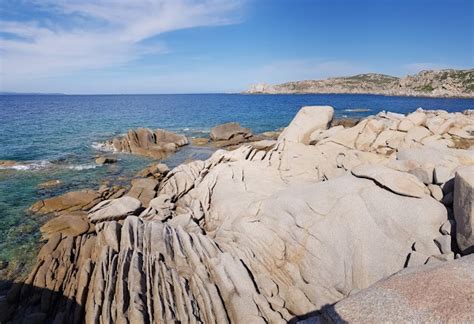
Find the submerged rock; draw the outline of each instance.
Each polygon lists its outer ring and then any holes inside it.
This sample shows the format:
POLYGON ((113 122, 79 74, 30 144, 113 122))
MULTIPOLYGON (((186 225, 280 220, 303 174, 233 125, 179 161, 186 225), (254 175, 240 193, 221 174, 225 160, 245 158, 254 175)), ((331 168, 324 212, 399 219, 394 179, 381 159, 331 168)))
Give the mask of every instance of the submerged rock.
POLYGON ((40 189, 46 189, 50 188, 55 187, 61 184, 63 182, 60 180, 55 179, 53 180, 49 180, 39 184, 38 185, 37 187, 40 189))

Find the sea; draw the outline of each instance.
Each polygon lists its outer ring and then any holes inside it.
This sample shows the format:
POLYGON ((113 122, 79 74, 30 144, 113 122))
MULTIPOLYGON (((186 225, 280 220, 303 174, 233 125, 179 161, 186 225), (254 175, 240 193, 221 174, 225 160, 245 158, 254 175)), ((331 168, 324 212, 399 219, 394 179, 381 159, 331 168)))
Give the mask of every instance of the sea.
MULTIPOLYGON (((474 109, 474 99, 396 97, 372 95, 317 94, 297 95, 192 94, 170 95, 0 95, 0 160, 13 160, 18 162, 16 166, 0 168, 0 280, 5 266, 20 276, 29 269, 41 243, 38 218, 28 214, 27 209, 36 201, 74 190, 88 188, 97 189, 102 183, 115 182, 119 179, 128 180, 141 169, 152 163, 153 159, 125 154, 117 154, 118 163, 98 167, 94 161, 96 156, 102 154, 100 144, 117 135, 126 133, 128 129, 140 127, 161 128, 184 134, 190 137, 206 137, 213 126, 226 122, 235 121, 257 133, 279 129, 286 126, 303 105, 330 105, 334 107, 336 118, 347 118, 364 117, 385 110, 400 113, 408 113, 420 107, 426 109, 443 109, 451 112, 474 109), (61 185, 47 189, 41 189, 37 186, 47 180, 61 180, 61 185)), ((174 155, 163 161, 172 167, 191 159, 206 159, 214 152, 209 148, 186 146, 174 155)))

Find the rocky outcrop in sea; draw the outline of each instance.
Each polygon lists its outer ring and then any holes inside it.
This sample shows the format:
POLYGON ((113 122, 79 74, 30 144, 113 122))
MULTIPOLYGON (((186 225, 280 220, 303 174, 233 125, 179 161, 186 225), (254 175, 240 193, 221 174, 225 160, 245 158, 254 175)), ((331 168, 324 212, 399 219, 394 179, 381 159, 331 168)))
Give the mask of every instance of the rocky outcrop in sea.
POLYGON ((110 141, 105 144, 105 147, 117 152, 123 152, 152 157, 153 158, 162 159, 172 153, 174 153, 181 147, 188 144, 188 140, 184 135, 176 134, 175 133, 160 129, 152 130, 148 128, 139 128, 134 130, 130 129, 125 136, 119 136, 110 141))
POLYGON ((276 141, 252 142, 232 151, 218 150, 208 160, 185 163, 170 170, 158 163, 141 172, 130 190, 108 188, 71 194, 39 202, 30 209, 35 213, 52 213, 58 215, 43 226, 43 232, 47 239, 28 278, 14 285, 5 297, 0 298, 0 322, 119 323, 203 322, 208 323, 281 323, 306 320, 333 322, 368 320, 466 322, 474 321, 474 309, 468 305, 474 290, 474 269, 472 261, 474 214, 472 207, 474 199, 474 116, 471 111, 460 113, 418 110, 406 116, 387 112, 368 117, 351 127, 331 126, 334 111, 330 106, 302 108, 276 141))

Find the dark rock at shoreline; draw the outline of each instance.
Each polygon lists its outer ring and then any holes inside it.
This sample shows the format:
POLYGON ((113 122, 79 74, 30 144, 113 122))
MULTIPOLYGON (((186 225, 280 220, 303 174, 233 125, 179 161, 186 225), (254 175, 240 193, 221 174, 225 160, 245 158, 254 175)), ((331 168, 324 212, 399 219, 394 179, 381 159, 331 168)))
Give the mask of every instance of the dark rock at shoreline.
POLYGON ((117 161, 118 160, 114 157, 102 156, 96 158, 95 163, 99 165, 110 164, 116 163, 117 161))

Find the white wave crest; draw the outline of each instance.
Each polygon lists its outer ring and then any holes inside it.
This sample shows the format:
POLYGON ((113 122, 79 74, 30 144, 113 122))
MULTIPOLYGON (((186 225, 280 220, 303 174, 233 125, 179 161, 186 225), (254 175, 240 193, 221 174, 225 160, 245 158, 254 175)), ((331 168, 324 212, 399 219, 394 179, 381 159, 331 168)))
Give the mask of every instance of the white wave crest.
POLYGON ((42 160, 40 161, 36 161, 20 163, 8 166, 0 166, 0 170, 6 170, 8 169, 20 171, 34 170, 38 170, 45 169, 52 166, 51 162, 50 162, 46 160, 42 160))
POLYGON ((92 148, 98 151, 105 152, 114 152, 115 150, 113 146, 111 144, 102 142, 93 142, 91 145, 92 148))
POLYGON ((94 169, 99 166, 95 164, 83 164, 81 165, 69 165, 65 167, 65 168, 73 170, 83 170, 94 169))
POLYGON ((347 112, 368 112, 372 110, 368 108, 353 108, 351 109, 345 109, 342 111, 347 112))
POLYGON ((60 169, 79 170, 77 171, 83 170, 94 169, 99 166, 95 164, 89 163, 91 164, 79 164, 73 165, 52 163, 46 160, 42 160, 40 161, 36 161, 17 163, 13 165, 5 166, 0 166, 0 170, 4 170, 27 171, 38 171, 50 169, 56 169, 56 170, 60 169))

